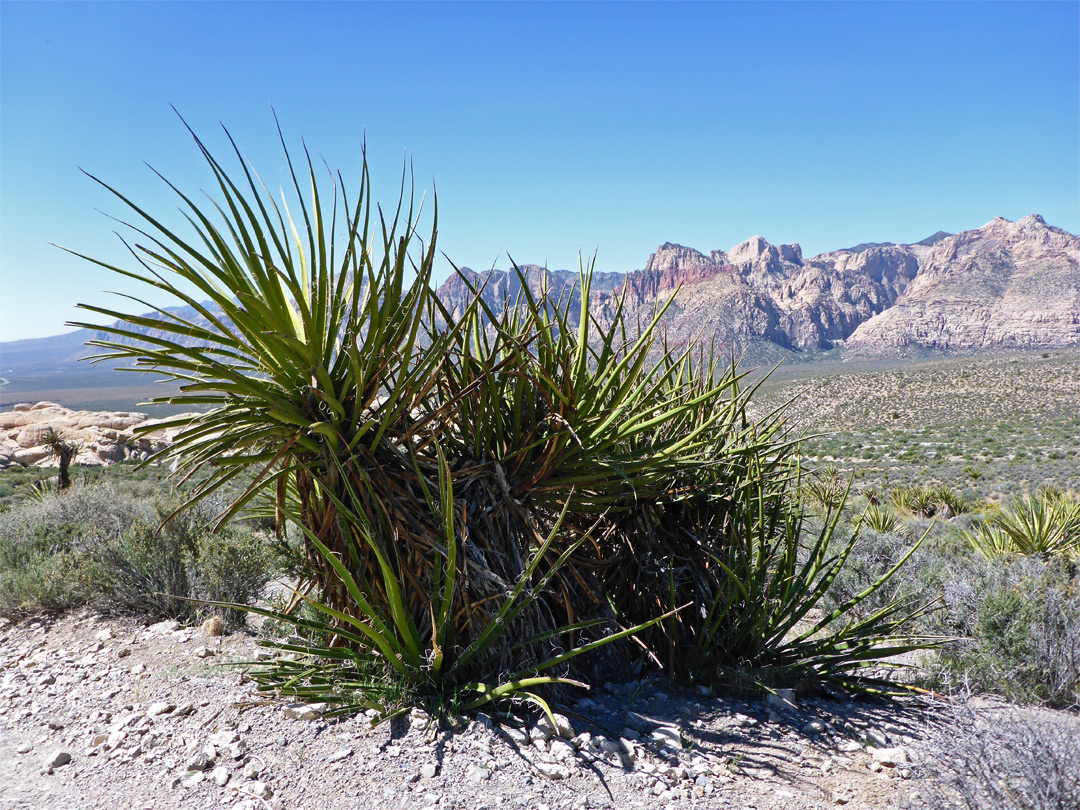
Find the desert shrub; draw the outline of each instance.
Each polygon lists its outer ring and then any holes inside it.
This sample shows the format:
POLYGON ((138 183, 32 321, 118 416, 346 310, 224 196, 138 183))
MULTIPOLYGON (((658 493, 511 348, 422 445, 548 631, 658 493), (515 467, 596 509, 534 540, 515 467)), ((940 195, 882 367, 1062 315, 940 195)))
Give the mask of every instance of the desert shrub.
MULTIPOLYGON (((822 597, 852 547, 831 542, 842 502, 832 496, 821 531, 804 548, 794 444, 784 439, 778 412, 751 421, 741 371, 696 346, 670 349, 660 335, 661 308, 644 324, 625 323, 619 298, 601 314, 590 307, 591 269, 582 269, 577 292, 531 288, 522 274, 500 308, 486 297, 481 280, 462 271, 455 280, 471 292, 468 304, 451 313, 431 287, 436 231, 421 243, 411 199, 402 196, 392 218, 372 217, 366 163, 356 197, 337 176, 331 191, 309 157, 298 174, 286 149, 291 202, 282 210, 243 160, 234 179, 196 138, 223 199, 204 211, 180 194, 198 239, 182 239, 118 193, 139 221, 141 271, 102 265, 164 291, 195 310, 199 317, 150 319, 91 305, 85 308, 119 322, 98 345, 106 355, 185 383, 169 404, 211 406, 196 419, 164 423, 182 430, 161 458, 175 460, 182 474, 204 473, 193 498, 205 499, 246 475, 250 484, 218 517, 222 526, 255 498, 270 497, 278 519, 302 531, 308 614, 259 609, 272 620, 296 627, 295 639, 270 643, 292 654, 256 674, 265 689, 335 702, 348 712, 390 692, 468 711, 504 697, 544 703, 536 688, 575 682, 577 658, 636 634, 655 659, 673 662, 679 675, 724 681, 736 672, 763 686, 813 675, 844 679, 876 653, 909 649, 899 604, 852 623, 844 618, 864 597, 849 600, 808 629, 792 633, 822 597), (147 324, 156 330, 152 347, 142 341, 147 324)), ((156 568, 169 577, 178 564, 169 557, 156 568)))
POLYGON ((963 565, 953 565, 943 587, 944 610, 937 616, 942 631, 962 639, 938 652, 935 666, 938 677, 954 682, 966 682, 976 691, 998 693, 1017 701, 1039 702, 1057 706, 1080 704, 1080 577, 1075 564, 1061 558, 1046 563, 1031 557, 1002 558, 988 561, 975 557, 963 565))
MULTIPOLYGON (((21 502, 0 516, 0 615, 13 618, 90 606, 107 613, 125 612, 160 618, 195 618, 206 609, 183 598, 245 603, 253 601, 275 568, 275 559, 268 543, 240 525, 218 533, 212 532, 212 504, 183 513, 164 523, 180 501, 165 495, 132 495, 111 484, 73 486, 62 493, 52 492, 21 502)), ((243 617, 234 612, 227 616, 234 623, 243 617)))
POLYGON ((178 504, 174 499, 157 501, 152 519, 139 518, 119 536, 88 553, 98 594, 94 604, 103 612, 132 613, 154 617, 196 620, 213 611, 222 613, 231 624, 243 624, 245 613, 237 608, 208 607, 205 602, 228 603, 246 605, 254 602, 274 572, 274 556, 266 539, 241 526, 213 528, 214 510, 212 501, 171 516, 178 504))
POLYGON ((970 810, 1072 810, 1080 805, 1080 719, 1064 713, 1000 706, 973 707, 970 702, 954 702, 950 718, 934 729, 917 770, 929 783, 929 789, 920 791, 927 796, 926 806, 936 809, 961 807, 970 810))
MULTIPOLYGON (((880 532, 868 525, 863 526, 843 568, 832 582, 823 604, 831 610, 852 600, 895 567, 921 538, 925 537, 908 559, 890 578, 887 586, 869 595, 852 609, 852 615, 868 616, 896 601, 904 602, 912 608, 930 606, 935 610, 939 608, 943 581, 950 564, 949 539, 933 529, 930 521, 911 521, 886 532, 880 532)), ((932 621, 933 613, 923 613, 912 630, 931 636, 941 631, 938 622, 932 621)))

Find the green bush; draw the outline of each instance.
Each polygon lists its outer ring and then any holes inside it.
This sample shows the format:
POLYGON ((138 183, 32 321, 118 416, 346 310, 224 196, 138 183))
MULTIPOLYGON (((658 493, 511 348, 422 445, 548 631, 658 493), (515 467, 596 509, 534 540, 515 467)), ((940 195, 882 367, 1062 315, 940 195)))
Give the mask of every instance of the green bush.
MULTIPOLYGON (((254 601, 273 572, 274 557, 266 540, 239 526, 213 533, 210 505, 183 513, 162 524, 180 502, 167 496, 130 495, 114 485, 76 485, 62 493, 46 492, 40 499, 24 501, 0 515, 0 616, 18 618, 88 606, 105 613, 130 613, 159 618, 197 619, 207 608, 187 599, 226 601, 244 604, 254 601)), ((243 614, 233 611, 226 616, 232 623, 242 621, 243 614)))
POLYGON ((945 609, 937 616, 942 630, 962 639, 939 652, 936 667, 938 675, 955 683, 967 683, 973 690, 997 693, 1016 701, 1035 702, 1064 707, 1080 704, 1080 575, 1075 564, 1061 558, 1045 563, 1029 556, 987 560, 972 558, 966 566, 952 566, 943 588, 945 609))

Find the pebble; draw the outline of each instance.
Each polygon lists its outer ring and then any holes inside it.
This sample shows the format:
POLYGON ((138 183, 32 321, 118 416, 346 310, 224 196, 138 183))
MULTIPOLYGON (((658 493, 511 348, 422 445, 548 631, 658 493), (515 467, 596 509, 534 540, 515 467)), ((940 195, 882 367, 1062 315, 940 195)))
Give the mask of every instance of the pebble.
POLYGON ((211 779, 220 787, 222 787, 230 780, 230 774, 226 767, 220 766, 213 769, 210 774, 211 779))
POLYGON ((300 703, 294 703, 285 707, 284 714, 286 718, 298 720, 309 721, 320 719, 327 706, 325 703, 312 703, 308 704, 300 703))
POLYGON ((766 705, 775 708, 793 710, 797 708, 794 690, 790 689, 777 689, 766 697, 766 705))
POLYGON ((813 720, 806 723, 801 730, 804 735, 813 736, 825 732, 826 728, 825 724, 817 720, 813 720))
POLYGON ((181 784, 184 788, 189 789, 196 786, 204 780, 204 774, 201 772, 197 772, 181 780, 181 784))
POLYGON ((540 761, 532 764, 534 768, 540 775, 552 780, 559 780, 568 779, 571 775, 568 767, 559 763, 540 761))
POLYGON ((888 738, 885 733, 877 729, 872 728, 865 731, 864 738, 867 744, 879 748, 886 748, 888 745, 888 738))
POLYGON ((328 762, 332 763, 339 762, 353 755, 353 748, 343 748, 332 753, 328 758, 328 762))
POLYGON ((556 736, 566 739, 571 739, 576 736, 574 729, 570 721, 566 716, 556 713, 553 714, 554 721, 545 713, 540 717, 535 726, 544 736, 544 738, 549 740, 556 736))
POLYGON ((49 770, 61 767, 68 764, 72 761, 72 755, 66 751, 60 750, 56 750, 51 754, 47 760, 46 768, 49 770))
POLYGON ((156 717, 174 711, 176 708, 175 704, 163 701, 151 704, 146 713, 148 717, 156 717))
POLYGON ((894 766, 908 763, 909 759, 906 751, 901 748, 880 748, 872 751, 871 754, 873 760, 887 766, 894 766))
POLYGON ((491 779, 491 773, 488 769, 474 765, 469 765, 466 771, 466 777, 469 781, 477 783, 491 779))
POLYGON ((435 777, 437 773, 437 766, 433 763, 427 763, 420 767, 420 777, 426 779, 431 779, 435 777))
POLYGON ((188 760, 186 764, 185 769, 189 771, 205 771, 211 768, 213 764, 213 759, 205 752, 200 752, 188 760))
POLYGON ((650 737, 661 745, 672 749, 681 750, 682 746, 682 734, 681 730, 678 726, 668 725, 662 725, 651 732, 650 737))
POLYGON ((273 791, 268 785, 260 781, 254 781, 241 788, 246 792, 258 798, 265 799, 269 799, 272 795, 273 791))

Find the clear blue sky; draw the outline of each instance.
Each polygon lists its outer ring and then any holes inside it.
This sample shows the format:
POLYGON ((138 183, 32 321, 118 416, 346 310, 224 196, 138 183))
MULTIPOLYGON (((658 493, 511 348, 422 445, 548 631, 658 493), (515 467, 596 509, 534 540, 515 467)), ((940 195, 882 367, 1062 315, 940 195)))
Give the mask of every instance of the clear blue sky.
POLYGON ((94 209, 120 215, 123 210, 77 170, 83 166, 158 211, 177 208, 143 160, 191 192, 210 187, 206 172, 170 103, 224 156, 220 122, 228 126, 269 184, 282 182, 271 104, 293 146, 301 138, 354 181, 365 131, 379 200, 392 201, 405 154, 413 160, 419 193, 438 187, 441 247, 455 263, 481 269, 514 260, 576 268, 578 251, 598 252, 598 270, 636 270, 662 241, 725 250, 756 233, 775 243, 800 242, 808 255, 865 241, 915 241, 937 230, 974 229, 998 215, 1013 219, 1033 212, 1074 233, 1080 230, 1080 6, 1077 2, 497 4, 493 3, 25 2, 0 1, 0 340, 58 334, 79 301, 113 304, 105 290, 132 290, 103 270, 69 257, 49 241, 124 262, 113 224, 94 209))

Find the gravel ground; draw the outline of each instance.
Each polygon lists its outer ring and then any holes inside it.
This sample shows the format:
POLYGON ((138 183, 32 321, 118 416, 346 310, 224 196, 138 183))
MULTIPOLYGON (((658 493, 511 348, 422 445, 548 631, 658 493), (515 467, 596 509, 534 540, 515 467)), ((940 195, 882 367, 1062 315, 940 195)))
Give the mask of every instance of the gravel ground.
POLYGON ((795 704, 730 699, 653 682, 606 684, 569 706, 560 727, 491 728, 481 718, 458 732, 434 732, 419 713, 371 729, 365 716, 332 721, 313 711, 259 696, 241 670, 219 664, 252 659, 261 650, 246 632, 212 638, 201 629, 81 616, 0 626, 0 810, 227 808, 250 810, 484 809, 631 808, 896 808, 917 804, 933 790, 916 767, 940 707, 922 700, 892 705, 835 698, 799 698, 795 704))

